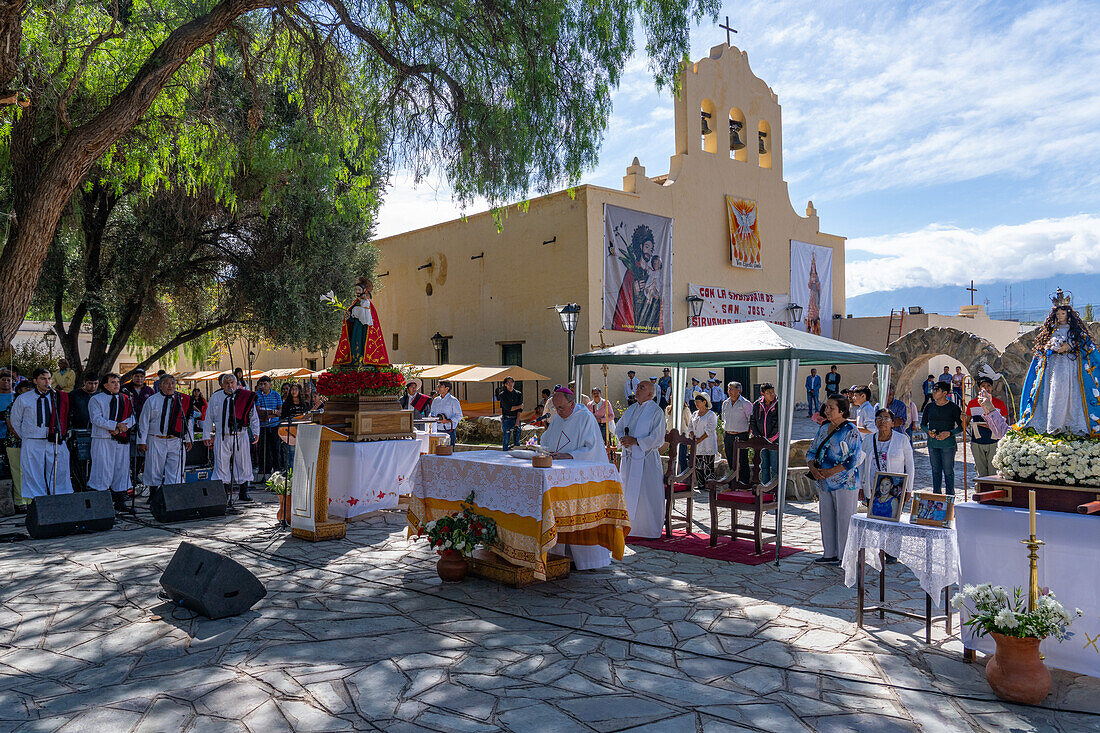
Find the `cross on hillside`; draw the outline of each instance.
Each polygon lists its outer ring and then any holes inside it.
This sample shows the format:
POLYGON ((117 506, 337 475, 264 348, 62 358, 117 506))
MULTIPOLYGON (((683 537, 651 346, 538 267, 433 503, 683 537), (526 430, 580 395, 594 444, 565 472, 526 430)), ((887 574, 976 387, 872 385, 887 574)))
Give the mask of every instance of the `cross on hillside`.
POLYGON ((738 31, 729 26, 729 19, 726 15, 724 25, 719 25, 719 28, 726 30, 727 40, 727 45, 731 45, 731 33, 737 33, 738 31))

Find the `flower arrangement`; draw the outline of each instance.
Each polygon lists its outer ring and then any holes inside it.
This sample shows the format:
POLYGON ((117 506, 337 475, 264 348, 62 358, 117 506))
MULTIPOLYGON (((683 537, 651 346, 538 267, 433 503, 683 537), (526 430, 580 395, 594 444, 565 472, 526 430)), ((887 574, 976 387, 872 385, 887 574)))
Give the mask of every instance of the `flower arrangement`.
POLYGON ((951 599, 952 606, 960 610, 966 609, 969 601, 975 608, 963 623, 976 629, 978 636, 996 633, 1011 637, 1043 639, 1052 636, 1061 641, 1071 634, 1066 630, 1073 619, 1083 614, 1079 609, 1069 613, 1048 588, 1042 590, 1034 611, 1027 611, 1027 601, 1020 588, 1016 588, 1011 596, 1003 587, 983 584, 977 586, 967 585, 951 599))
POLYGON ((361 395, 372 396, 399 395, 404 387, 407 378, 401 369, 392 365, 361 367, 343 365, 332 368, 317 379, 317 389, 320 394, 328 398, 353 397, 361 395))
POLYGON ((1000 441, 993 463, 1003 477, 1010 479, 1051 484, 1100 486, 1100 439, 1070 435, 1046 435, 1029 428, 1022 430, 1012 430, 1000 441))
POLYGON ((266 488, 276 495, 285 495, 290 493, 292 481, 292 469, 288 468, 285 472, 276 471, 269 475, 265 483, 266 488))
POLYGON ((462 503, 462 510, 429 522, 418 527, 418 537, 426 534, 431 548, 442 554, 446 551, 455 551, 464 555, 471 553, 480 543, 489 546, 499 543, 496 522, 492 519, 476 513, 473 506, 474 491, 462 503))

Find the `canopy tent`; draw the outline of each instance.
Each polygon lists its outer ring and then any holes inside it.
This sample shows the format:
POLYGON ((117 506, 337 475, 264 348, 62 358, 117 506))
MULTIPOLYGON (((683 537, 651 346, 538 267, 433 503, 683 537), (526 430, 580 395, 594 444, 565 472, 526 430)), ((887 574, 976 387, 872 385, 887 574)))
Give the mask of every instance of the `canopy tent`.
POLYGON ((450 378, 453 382, 503 382, 506 378, 510 377, 517 381, 531 380, 536 381, 548 380, 550 378, 518 366, 478 366, 462 372, 450 378))
POLYGON ((182 373, 177 376, 177 380, 193 382, 215 380, 224 372, 216 370, 199 370, 195 371, 182 373))
POLYGON ((309 376, 314 372, 305 367, 299 367, 297 368, 279 368, 266 370, 263 374, 273 379, 282 379, 309 376))
POLYGON ((778 372, 779 426, 779 444, 787 447, 779 452, 779 484, 776 524, 776 565, 782 543, 782 519, 784 514, 791 429, 799 365, 876 364, 879 386, 889 384, 890 357, 883 353, 763 321, 696 327, 575 356, 577 392, 581 391, 582 365, 607 364, 664 367, 672 368, 674 424, 679 425, 684 401, 685 377, 687 368, 752 367, 776 367, 778 372))
POLYGON ((451 378, 461 373, 479 366, 481 366, 476 364, 465 365, 449 364, 444 364, 426 368, 417 377, 421 379, 428 379, 439 380, 451 378))

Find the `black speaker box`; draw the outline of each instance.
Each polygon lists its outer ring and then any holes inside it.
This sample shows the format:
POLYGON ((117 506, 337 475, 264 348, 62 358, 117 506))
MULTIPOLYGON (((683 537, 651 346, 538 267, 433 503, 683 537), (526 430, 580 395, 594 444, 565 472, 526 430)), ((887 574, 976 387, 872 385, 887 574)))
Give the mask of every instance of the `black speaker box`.
POLYGON ((186 466, 206 466, 212 464, 211 455, 211 451, 202 440, 195 440, 192 445, 192 448, 186 452, 186 466))
POLYGON ((154 518, 159 522, 168 523, 226 515, 227 498, 223 482, 219 480, 207 480, 189 483, 169 484, 151 489, 150 510, 154 518))
POLYGON ((160 583, 171 600, 208 618, 216 619, 242 614, 267 595, 265 587, 251 572, 235 561, 225 556, 199 547, 187 542, 182 542, 161 577, 160 583))
POLYGON ((64 536, 79 531, 107 531, 113 527, 115 520, 115 513, 111 491, 88 491, 78 493, 60 494, 35 497, 28 511, 26 519, 26 528, 32 538, 41 539, 64 536))

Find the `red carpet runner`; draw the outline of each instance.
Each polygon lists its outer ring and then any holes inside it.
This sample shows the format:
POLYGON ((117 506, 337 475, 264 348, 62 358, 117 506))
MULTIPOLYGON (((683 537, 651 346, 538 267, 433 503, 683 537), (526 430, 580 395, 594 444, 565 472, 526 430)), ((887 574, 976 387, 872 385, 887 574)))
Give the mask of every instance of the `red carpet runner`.
MULTIPOLYGON (((755 543, 751 540, 740 539, 735 542, 728 537, 719 537, 716 547, 710 547, 710 535, 703 533, 689 535, 682 531, 676 530, 671 538, 651 539, 640 538, 631 536, 627 538, 627 544, 648 547, 654 549, 687 554, 706 558, 757 566, 775 559, 775 544, 764 543, 762 555, 755 555, 755 543)), ((783 558, 804 550, 803 549, 783 546, 780 550, 779 556, 783 558)))

